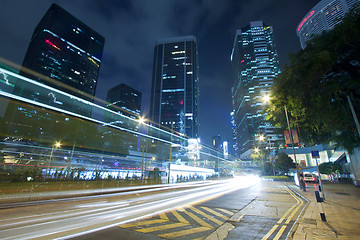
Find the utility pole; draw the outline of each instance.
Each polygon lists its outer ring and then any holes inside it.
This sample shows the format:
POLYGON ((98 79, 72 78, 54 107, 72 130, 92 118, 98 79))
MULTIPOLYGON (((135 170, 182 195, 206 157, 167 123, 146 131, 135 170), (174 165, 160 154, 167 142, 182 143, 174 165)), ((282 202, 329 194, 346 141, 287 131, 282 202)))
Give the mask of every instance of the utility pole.
POLYGON ((299 174, 300 175, 298 167, 301 165, 298 165, 296 158, 296 155, 294 145, 293 138, 289 122, 288 114, 287 109, 285 104, 284 107, 284 108, 286 116, 287 123, 290 137, 293 151, 294 159, 295 160, 297 176, 299 184, 299 188, 301 189, 300 178, 299 174))
POLYGON ((173 126, 173 122, 171 125, 171 129, 170 138, 171 136, 170 141, 170 151, 169 158, 168 173, 168 184, 170 184, 170 168, 171 164, 172 152, 172 140, 173 126))

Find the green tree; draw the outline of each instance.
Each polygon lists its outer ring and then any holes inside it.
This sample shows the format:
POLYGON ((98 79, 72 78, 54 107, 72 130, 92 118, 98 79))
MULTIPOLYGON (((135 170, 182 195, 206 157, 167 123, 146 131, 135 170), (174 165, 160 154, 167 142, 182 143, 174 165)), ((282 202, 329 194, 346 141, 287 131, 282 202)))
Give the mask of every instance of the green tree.
POLYGON ((274 84, 271 103, 268 110, 268 119, 285 131, 286 125, 284 113, 285 104, 291 117, 290 122, 293 129, 300 128, 302 141, 310 145, 333 142, 351 151, 355 148, 360 146, 360 142, 346 96, 351 96, 356 112, 360 111, 360 14, 357 7, 346 15, 341 24, 338 24, 332 31, 326 31, 310 40, 307 47, 295 54, 290 55, 290 63, 284 67, 283 72, 274 80, 274 84))
POLYGON ((337 163, 329 162, 324 162, 326 163, 322 163, 319 165, 319 169, 320 173, 325 174, 331 174, 337 172, 343 173, 343 169, 341 165, 337 163))
POLYGON ((275 164, 275 169, 281 172, 285 173, 289 172, 290 169, 296 167, 295 163, 293 161, 286 153, 282 152, 276 157, 275 164))

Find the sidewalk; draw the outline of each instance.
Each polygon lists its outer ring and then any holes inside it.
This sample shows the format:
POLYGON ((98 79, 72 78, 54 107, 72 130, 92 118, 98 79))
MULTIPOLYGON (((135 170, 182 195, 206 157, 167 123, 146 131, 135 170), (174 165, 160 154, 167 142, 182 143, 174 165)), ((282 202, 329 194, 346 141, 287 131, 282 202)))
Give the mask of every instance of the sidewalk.
POLYGON ((322 184, 325 195, 325 200, 322 204, 327 222, 322 221, 320 215, 320 204, 316 201, 314 184, 308 184, 307 191, 300 191, 299 187, 289 183, 289 187, 297 192, 308 200, 309 200, 309 204, 298 221, 298 225, 292 239, 296 240, 323 239, 341 239, 345 240, 356 239, 360 239, 360 188, 356 188, 353 184, 331 183, 322 184))

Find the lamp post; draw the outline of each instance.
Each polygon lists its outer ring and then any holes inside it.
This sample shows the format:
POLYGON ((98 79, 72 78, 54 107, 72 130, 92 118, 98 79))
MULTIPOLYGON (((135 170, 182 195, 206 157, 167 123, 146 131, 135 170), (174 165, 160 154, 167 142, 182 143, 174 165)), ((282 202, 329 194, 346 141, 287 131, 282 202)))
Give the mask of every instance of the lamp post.
POLYGON ((300 174, 299 169, 298 169, 300 165, 297 163, 295 150, 294 145, 293 137, 290 126, 289 121, 287 109, 285 104, 284 106, 284 109, 286 117, 289 133, 292 146, 294 158, 296 166, 297 177, 298 179, 299 184, 299 188, 301 189, 300 178, 300 174))
POLYGON ((54 151, 54 147, 56 148, 60 148, 61 146, 61 142, 54 142, 56 143, 52 145, 52 148, 51 153, 49 159, 49 176, 50 174, 50 168, 51 162, 53 155, 54 151))
POLYGON ((173 127, 173 123, 171 123, 171 127, 170 140, 170 151, 169 158, 168 173, 168 184, 170 184, 170 168, 171 164, 172 152, 172 141, 173 127))
MULTIPOLYGON (((294 145, 293 137, 290 126, 289 121, 287 109, 285 104, 284 107, 284 109, 286 117, 289 133, 291 141, 293 152, 295 162, 296 166, 297 177, 300 184, 300 179, 298 166, 299 166, 296 159, 296 155, 294 145)), ((271 95, 267 94, 263 97, 263 101, 266 102, 270 102, 270 96, 271 95)), ((299 187, 301 188, 301 186, 299 183, 299 187)))
MULTIPOLYGON (((142 155, 141 172, 141 181, 143 181, 145 177, 144 170, 146 174, 146 160, 144 164, 144 148, 146 147, 146 156, 145 156, 147 159, 147 142, 148 138, 146 138, 146 145, 145 147, 143 143, 144 142, 143 139, 139 133, 140 140, 140 144, 142 149, 142 155)), ((139 128, 139 132, 141 126, 145 126, 146 128, 146 135, 148 135, 148 126, 146 124, 146 119, 144 117, 140 117, 138 120, 138 121, 140 125, 139 128)))

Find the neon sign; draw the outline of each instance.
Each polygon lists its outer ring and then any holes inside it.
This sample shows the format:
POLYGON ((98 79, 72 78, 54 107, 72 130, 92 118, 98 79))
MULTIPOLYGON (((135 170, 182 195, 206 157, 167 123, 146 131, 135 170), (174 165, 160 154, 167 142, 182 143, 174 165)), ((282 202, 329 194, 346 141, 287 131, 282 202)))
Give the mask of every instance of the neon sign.
POLYGON ((297 31, 301 31, 300 30, 303 25, 315 12, 313 9, 302 21, 299 25, 297 29, 297 31))
POLYGON ((60 48, 53 44, 50 40, 46 39, 45 42, 55 48, 59 50, 62 50, 60 48))

